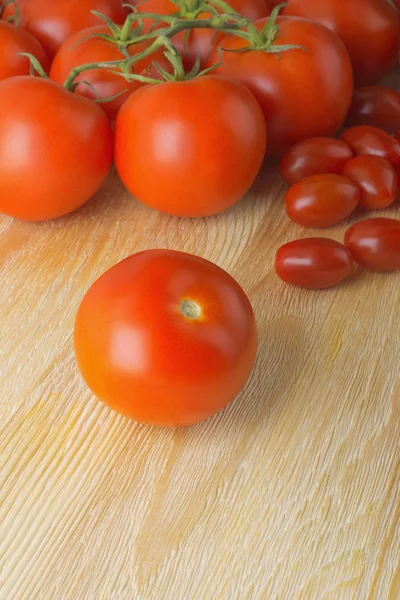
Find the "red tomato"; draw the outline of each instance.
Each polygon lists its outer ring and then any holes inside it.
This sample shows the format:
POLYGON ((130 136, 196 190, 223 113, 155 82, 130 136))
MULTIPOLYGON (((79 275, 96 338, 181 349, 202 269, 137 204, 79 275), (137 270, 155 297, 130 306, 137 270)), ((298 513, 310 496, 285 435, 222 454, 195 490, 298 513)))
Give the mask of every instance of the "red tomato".
POLYGON ((112 142, 109 122, 103 111, 94 103, 71 93, 45 78, 24 76, 7 79, 0 82, 0 112, 1 116, 0 139, 0 212, 23 220, 36 221, 56 218, 72 211, 86 202, 100 188, 110 168, 112 159, 112 142))
POLYGON ((277 274, 282 280, 290 284, 310 289, 321 289, 335 286, 350 276, 352 272, 352 260, 350 254, 343 245, 333 240, 325 238, 306 238, 290 242, 280 247, 276 255, 275 266, 277 274))
POLYGON ((346 122, 347 126, 364 125, 370 125, 384 130, 389 133, 394 133, 400 129, 400 93, 386 87, 374 86, 360 88, 355 90, 351 107, 346 122))
POLYGON ((329 227, 338 223, 350 215, 357 206, 360 200, 360 191, 357 185, 344 177, 333 174, 323 174, 309 177, 291 186, 285 196, 286 211, 291 220, 306 227, 329 227))
POLYGON ((345 165, 353 155, 351 148, 346 143, 336 139, 327 137, 317 137, 304 140, 292 146, 282 158, 280 162, 280 171, 284 180, 290 184, 294 184, 309 176, 328 173, 340 175, 345 165))
POLYGON ((321 23, 337 34, 345 44, 351 58, 355 76, 355 81, 358 86, 377 82, 395 65, 399 46, 399 23, 397 11, 385 0, 289 0, 282 14, 293 16, 303 17, 321 23))
MULTIPOLYGON (((107 16, 115 22, 119 24, 123 23, 126 17, 126 11, 121 0, 26 0, 22 2, 18 0, 22 26, 39 40, 49 57, 52 59, 64 41, 74 33, 88 27, 101 24, 100 19, 89 11, 95 10, 107 16)), ((4 11, 3 18, 6 19, 10 16, 15 16, 15 8, 11 3, 4 11)))
MULTIPOLYGON (((51 79, 62 85, 66 80, 72 68, 85 64, 106 61, 120 60, 125 58, 117 45, 99 37, 87 37, 95 35, 109 34, 109 28, 101 26, 97 26, 79 31, 66 40, 56 55, 52 64, 50 74, 51 79)), ((126 91, 115 99, 99 104, 111 118, 115 117, 127 97, 136 89, 142 85, 140 82, 128 82, 121 76, 106 69, 95 69, 83 73, 77 77, 76 81, 85 81, 91 84, 92 90, 88 85, 82 84, 78 85, 75 92, 93 100, 100 98, 105 99, 126 91)), ((161 49, 148 57, 136 63, 134 71, 140 74, 144 74, 154 78, 160 78, 159 73, 152 63, 156 62, 168 71, 172 68, 161 49)), ((131 56, 143 51, 151 42, 140 42, 130 45, 127 49, 131 56)))
POLYGON ((246 294, 232 277, 212 263, 196 256, 168 250, 151 250, 134 255, 116 265, 95 282, 85 296, 78 310, 75 327, 75 347, 77 362, 83 377, 94 394, 107 405, 125 416, 147 424, 161 426, 186 426, 205 420, 222 409, 236 397, 245 385, 253 369, 257 348, 257 334, 255 318, 246 294))
POLYGON ((380 129, 370 126, 355 126, 344 131, 339 138, 349 144, 355 155, 371 155, 378 156, 385 159, 395 166, 400 166, 400 143, 384 131, 380 129))
MULTIPOLYGON (((214 71, 244 84, 253 92, 260 104, 266 119, 269 143, 268 155, 281 155, 291 146, 301 140, 317 136, 328 136, 334 134, 342 124, 349 108, 353 91, 351 66, 348 54, 340 40, 326 28, 318 24, 301 19, 278 17, 276 22, 278 29, 272 45, 294 44, 301 47, 280 52, 279 56, 264 49, 257 49, 238 51, 249 46, 247 41, 234 35, 224 37, 219 46, 227 50, 221 54, 222 64, 214 71)), ((219 53, 216 47, 210 62, 219 63, 219 53)), ((255 23, 260 32, 268 21, 264 19, 255 23)))
POLYGON ((356 262, 366 269, 377 271, 388 272, 400 269, 400 221, 394 219, 382 218, 372 218, 356 223, 346 231, 345 244, 356 262))
POLYGON ((393 166, 385 159, 375 156, 362 155, 351 159, 344 168, 343 175, 358 185, 361 191, 359 204, 364 208, 371 209, 379 209, 388 207, 395 201, 399 187, 398 176, 393 166))
POLYGON ((29 53, 36 57, 41 64, 44 70, 47 71, 49 66, 49 62, 45 52, 39 42, 25 30, 5 22, 0 20, 0 46, 2 53, 0 59, 0 80, 19 75, 30 75, 30 62, 28 58, 23 56, 18 56, 19 53, 29 53))
POLYGON ((129 97, 117 115, 115 130, 115 164, 122 180, 130 192, 146 205, 165 213, 176 216, 195 217, 213 215, 228 208, 240 200, 252 185, 262 163, 265 151, 266 137, 263 115, 254 97, 245 87, 226 79, 211 75, 187 81, 166 83, 155 86, 142 87, 129 97))

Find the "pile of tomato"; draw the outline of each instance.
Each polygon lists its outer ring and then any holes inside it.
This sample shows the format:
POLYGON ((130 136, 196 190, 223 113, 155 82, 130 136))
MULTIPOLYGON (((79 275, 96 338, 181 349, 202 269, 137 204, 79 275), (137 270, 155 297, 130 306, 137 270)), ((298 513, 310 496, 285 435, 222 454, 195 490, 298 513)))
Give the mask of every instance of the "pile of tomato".
MULTIPOLYGON (((38 222, 63 216, 83 205, 101 188, 113 163, 124 185, 136 199, 151 208, 176 217, 204 217, 220 213, 240 201, 269 162, 279 157, 282 177, 290 185, 283 199, 288 217, 298 225, 315 229, 334 226, 354 213, 384 209, 395 202, 399 188, 400 162, 400 94, 378 84, 399 63, 400 15, 392 0, 288 0, 284 5, 274 0, 147 0, 130 7, 117 0, 0 0, 0 213, 19 219, 38 222)), ((75 349, 79 367, 92 392, 116 410, 142 422, 160 425, 187 425, 205 419, 228 404, 240 392, 251 374, 257 351, 256 321, 247 295, 227 273, 200 257, 165 250, 141 253, 123 261, 101 277, 86 294, 79 309, 75 329, 75 349)), ((309 288, 326 288, 351 276, 354 261, 367 270, 388 271, 400 269, 400 221, 376 216, 361 220, 347 230, 343 244, 325 237, 302 238, 279 248, 276 258, 276 272, 285 282, 309 288)))

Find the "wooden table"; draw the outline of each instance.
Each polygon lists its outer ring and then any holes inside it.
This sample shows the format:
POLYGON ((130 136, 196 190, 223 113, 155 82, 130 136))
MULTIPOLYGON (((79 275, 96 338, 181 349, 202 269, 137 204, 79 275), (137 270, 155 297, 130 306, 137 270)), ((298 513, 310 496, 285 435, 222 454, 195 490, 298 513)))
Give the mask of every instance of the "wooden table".
MULTIPOLYGON (((0 446, 0 600, 143 600, 400 599, 400 276, 359 272, 342 287, 320 292, 297 290, 278 281, 273 269, 274 252, 281 243, 306 235, 319 235, 319 231, 306 231, 287 220, 282 205, 283 186, 275 168, 266 167, 249 195, 231 211, 214 218, 189 221, 168 218, 139 205, 112 175, 96 199, 75 214, 49 224, 23 224, 2 217, 0 224, 1 315, 0 446), (251 297, 259 324, 260 348, 256 370, 247 388, 229 408, 202 425, 180 430, 154 429, 128 421, 97 402, 81 380, 74 362, 72 331, 77 306, 88 287, 105 270, 136 251, 156 247, 177 248, 206 257, 232 273, 251 297)), ((346 223, 325 233, 342 241, 346 223)), ((399 204, 385 214, 400 217, 399 204)))

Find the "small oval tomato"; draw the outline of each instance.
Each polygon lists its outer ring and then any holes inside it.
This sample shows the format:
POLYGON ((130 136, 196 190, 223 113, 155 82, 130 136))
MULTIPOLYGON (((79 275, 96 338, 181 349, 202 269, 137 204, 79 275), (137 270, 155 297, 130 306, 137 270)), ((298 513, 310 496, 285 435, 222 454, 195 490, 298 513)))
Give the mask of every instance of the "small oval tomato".
POLYGON ((371 209, 381 209, 390 206, 396 198, 399 187, 398 176, 393 166, 386 160, 376 156, 362 155, 351 159, 346 165, 342 175, 357 184, 361 191, 359 204, 364 208, 371 209))
POLYGON ((400 94, 394 90, 386 87, 376 86, 369 86, 355 89, 352 104, 346 121, 347 127, 358 125, 370 125, 384 130, 389 133, 394 133, 400 129, 400 94))
POLYGON ((49 61, 44 50, 39 42, 27 32, 21 28, 10 24, 0 20, 0 47, 2 53, 0 59, 0 80, 19 75, 30 75, 30 62, 28 58, 24 56, 19 56, 19 53, 28 53, 36 57, 45 71, 49 69, 49 61))
POLYGON ((356 184, 342 176, 331 174, 324 174, 309 177, 291 186, 286 193, 285 198, 286 211, 291 220, 306 227, 327 227, 335 225, 350 215, 357 206, 360 199, 360 190, 356 184))
POLYGON ((341 174, 345 165, 353 155, 351 148, 343 141, 327 137, 317 137, 304 140, 292 146, 282 158, 280 162, 280 171, 284 180, 290 184, 293 184, 313 175, 324 174, 341 174))
MULTIPOLYGON (((353 79, 351 65, 348 54, 342 42, 327 28, 307 20, 288 17, 278 17, 272 47, 279 45, 295 45, 300 47, 282 51, 278 54, 268 51, 268 41, 265 48, 245 50, 249 47, 249 42, 235 35, 226 36, 216 46, 210 60, 210 64, 220 63, 214 72, 244 84, 253 92, 260 104, 266 120, 269 140, 268 155, 281 156, 292 145, 304 139, 317 136, 331 136, 341 127, 349 108, 353 90, 353 79)), ((266 26, 267 18, 254 23, 259 32, 266 26)))
POLYGON ((112 160, 112 140, 109 122, 103 111, 93 102, 73 94, 49 80, 37 77, 21 76, 0 81, 0 112, 1 116, 0 139, 0 212, 23 220, 36 221, 56 218, 72 211, 88 201, 100 187, 108 174, 112 160))
POLYGON ((288 0, 287 5, 284 9, 283 14, 293 16, 303 17, 321 23, 338 35, 344 43, 350 55, 355 75, 355 81, 358 86, 377 82, 395 65, 399 46, 399 23, 397 11, 385 0, 288 0))
POLYGON ((147 424, 161 426, 186 426, 205 420, 228 405, 243 388, 253 369, 257 348, 257 335, 256 324, 251 305, 245 293, 233 278, 214 264, 195 256, 170 250, 151 250, 134 255, 114 266, 94 283, 83 299, 77 314, 75 326, 75 349, 78 366, 86 383, 97 397, 116 411, 128 417, 147 424))
MULTIPOLYGON (((123 23, 127 14, 121 0, 32 0, 22 1, 18 0, 18 3, 22 26, 40 41, 48 56, 52 59, 64 41, 74 33, 88 27, 101 24, 101 20, 90 11, 95 10, 107 16, 117 24, 123 23)), ((15 6, 11 4, 4 9, 3 18, 15 17, 15 6)))
MULTIPOLYGON (((65 41, 56 55, 52 64, 50 72, 50 79, 62 85, 66 80, 72 69, 84 64, 120 60, 126 58, 119 49, 118 45, 96 36, 110 34, 108 27, 97 26, 83 30, 74 34, 65 41)), ((76 87, 75 92, 92 100, 110 98, 114 99, 100 104, 110 118, 114 118, 127 97, 142 84, 138 81, 128 82, 121 76, 104 68, 87 71, 78 76, 75 80, 88 82, 91 86, 81 83, 76 87)), ((172 68, 161 49, 135 64, 134 72, 146 75, 155 79, 160 77, 159 73, 154 65, 155 62, 168 71, 172 68)), ((152 41, 135 43, 127 47, 127 51, 132 56, 143 51, 152 41)))
POLYGON ((356 223, 346 231, 345 244, 349 250, 355 261, 363 267, 375 271, 388 272, 400 269, 400 221, 394 219, 384 218, 372 218, 356 223))
POLYGON ((310 289, 322 289, 335 286, 350 276, 352 272, 352 260, 348 251, 341 243, 325 238, 306 238, 290 242, 280 247, 276 255, 275 266, 277 274, 282 280, 290 284, 310 289))
POLYGON ((354 155, 369 155, 378 156, 387 160, 396 167, 400 165, 400 143, 384 131, 375 127, 367 126, 358 126, 352 127, 344 131, 340 137, 340 139, 347 143, 352 148, 354 155))
POLYGON ((266 142, 265 124, 260 107, 249 90, 237 83, 212 75, 187 81, 165 83, 155 86, 144 86, 132 94, 124 104, 117 116, 115 130, 115 163, 121 179, 131 193, 147 206, 174 216, 197 217, 216 214, 230 207, 241 199, 255 180, 263 160, 266 142))

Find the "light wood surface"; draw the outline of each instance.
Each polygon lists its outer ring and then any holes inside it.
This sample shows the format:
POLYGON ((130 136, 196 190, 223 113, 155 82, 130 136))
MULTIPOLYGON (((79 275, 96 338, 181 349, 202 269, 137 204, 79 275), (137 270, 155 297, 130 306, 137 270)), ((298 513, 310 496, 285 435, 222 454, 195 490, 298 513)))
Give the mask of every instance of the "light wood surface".
MULTIPOLYGON (((0 353, 0 600, 214 600, 327 599, 395 600, 400 598, 400 276, 357 272, 352 280, 335 289, 319 292, 297 290, 279 282, 273 271, 274 252, 281 243, 306 235, 320 235, 320 231, 306 231, 287 220, 282 205, 283 187, 274 168, 265 168, 250 194, 234 209, 213 219, 186 221, 165 217, 136 204, 113 175, 96 199, 75 214, 49 224, 31 225, 0 218, 0 353), (137 251, 154 247, 176 248, 204 256, 229 271, 246 290, 254 306, 259 325, 260 347, 255 375, 241 396, 227 409, 204 424, 189 429, 165 430, 138 425, 118 416, 95 400, 80 378, 73 359, 72 332, 75 311, 85 291, 98 276, 121 259, 137 251)), ((352 220, 325 233, 342 241, 344 229, 352 220)), ((400 204, 384 213, 400 218, 400 204)))

